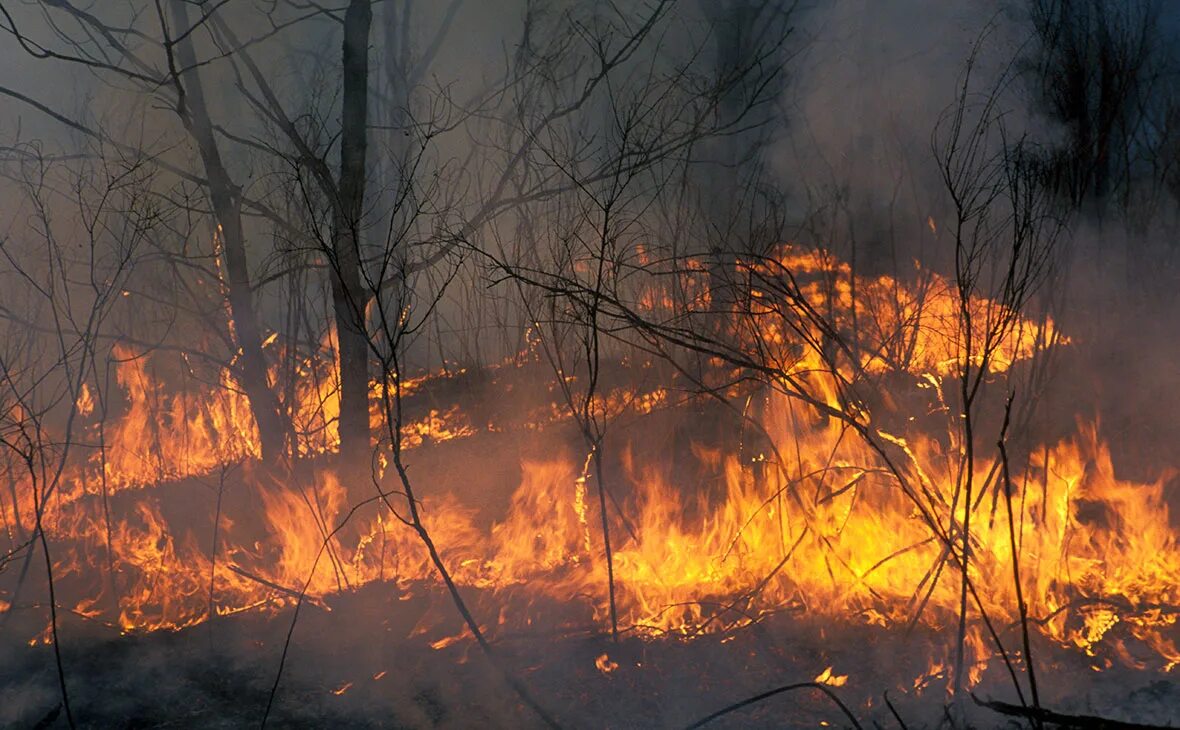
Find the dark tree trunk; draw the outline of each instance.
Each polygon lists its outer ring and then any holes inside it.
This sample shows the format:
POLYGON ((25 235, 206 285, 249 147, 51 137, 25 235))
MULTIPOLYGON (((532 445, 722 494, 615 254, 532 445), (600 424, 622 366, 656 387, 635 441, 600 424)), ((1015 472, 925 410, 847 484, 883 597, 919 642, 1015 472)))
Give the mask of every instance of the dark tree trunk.
POLYGON ((259 430, 263 459, 272 462, 282 457, 289 428, 285 427, 278 400, 270 385, 252 293, 241 216, 240 190, 232 181, 220 154, 199 76, 192 41, 186 3, 174 2, 173 7, 181 39, 175 46, 181 69, 179 84, 178 112, 187 130, 196 144, 205 169, 212 208, 220 233, 232 323, 232 335, 241 351, 237 378, 249 401, 252 413, 259 430))
MULTIPOLYGON (((712 153, 715 158, 709 170, 705 190, 708 196, 711 245, 709 275, 714 307, 720 315, 717 324, 723 327, 729 323, 738 304, 734 275, 738 254, 743 244, 737 227, 740 202, 738 161, 744 151, 743 146, 752 144, 748 135, 731 134, 714 141, 712 153)), ((716 45, 715 72, 723 90, 718 109, 723 124, 731 124, 742 112, 743 101, 741 85, 725 83, 749 61, 748 55, 759 53, 748 44, 750 18, 754 15, 753 4, 747 0, 732 0, 726 3, 718 3, 712 10, 712 22, 716 45)))
POLYGON ((339 348, 341 399, 339 426, 341 463, 352 468, 367 462, 371 445, 368 405, 369 382, 368 363, 368 342, 365 325, 366 293, 362 285, 360 246, 366 170, 366 130, 368 111, 368 42, 372 19, 370 0, 351 0, 345 15, 342 55, 343 89, 340 172, 334 218, 332 248, 334 260, 332 283, 333 301, 339 348))

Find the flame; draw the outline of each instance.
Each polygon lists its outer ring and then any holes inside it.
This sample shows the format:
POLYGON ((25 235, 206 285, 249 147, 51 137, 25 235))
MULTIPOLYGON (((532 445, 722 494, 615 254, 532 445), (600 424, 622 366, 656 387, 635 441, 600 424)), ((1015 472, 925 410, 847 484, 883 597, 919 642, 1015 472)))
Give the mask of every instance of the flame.
POLYGON ((95 404, 88 383, 83 383, 79 391, 75 404, 75 409, 79 415, 85 417, 91 415, 95 404))
POLYGON ((832 670, 832 667, 829 666, 820 674, 814 678, 814 682, 834 687, 840 687, 845 685, 848 679, 848 675, 835 675, 832 670))
POLYGON ((620 666, 609 658, 608 654, 604 653, 595 658, 595 665, 598 670, 605 675, 614 672, 620 666))
MULTIPOLYGON (((913 285, 885 276, 866 279, 825 253, 784 247, 771 259, 739 264, 764 283, 789 270, 808 306, 829 311, 833 328, 855 333, 853 354, 832 367, 821 346, 798 347, 798 339, 768 316, 750 337, 782 354, 785 372, 832 408, 848 407, 840 388, 864 374, 905 376, 921 408, 909 419, 863 407, 847 421, 825 416, 774 387, 741 391, 752 436, 735 449, 701 440, 677 464, 641 439, 615 443, 618 466, 609 476, 613 570, 620 627, 642 636, 721 634, 788 610, 887 627, 905 627, 915 621, 939 631, 955 625, 961 594, 956 532, 971 509, 969 577, 978 601, 970 607, 968 683, 978 681, 996 655, 979 615, 1004 628, 1020 621, 1012 564, 1019 558, 1022 592, 1031 627, 1061 647, 1168 672, 1179 663, 1175 606, 1180 605, 1180 554, 1163 492, 1168 473, 1146 484, 1119 479, 1095 423, 1080 423, 1074 436, 1034 449, 1008 489, 990 461, 975 464, 976 503, 966 506, 958 495, 959 438, 944 390, 964 364, 1002 374, 1065 339, 1049 320, 1018 319, 1002 338, 967 348, 990 355, 965 364, 957 292, 939 275, 917 269, 913 285), (933 526, 955 536, 948 547, 933 526), (878 442, 858 438, 854 424, 878 442)), ((180 389, 154 371, 152 360, 120 345, 114 349, 122 411, 101 425, 108 448, 71 466, 45 520, 61 548, 54 574, 86 585, 71 610, 126 632, 184 628, 218 615, 280 607, 303 596, 324 606, 332 595, 381 580, 407 593, 439 585, 433 563, 397 503, 361 495, 315 459, 285 475, 257 466, 261 446, 248 403, 228 368, 208 383, 194 376, 180 389), (241 467, 234 478, 251 486, 260 526, 218 512, 203 532, 180 530, 166 514, 163 487, 224 490, 227 471, 241 467), (132 492, 129 508, 105 518, 100 491, 132 492)), ((432 490, 420 500, 426 526, 459 587, 485 590, 507 605, 496 626, 541 621, 539 596, 579 605, 600 628, 606 626, 608 572, 591 455, 568 451, 560 440, 520 462, 520 477, 504 515, 490 523, 445 490, 432 490)), ((327 336, 320 351, 298 357, 292 404, 296 455, 311 457, 337 449, 338 377, 327 336)), ((404 449, 475 437, 507 426, 478 424, 458 406, 434 406, 402 425, 404 449)), ((646 388, 613 387, 599 394, 598 411, 637 420, 671 407, 667 383, 646 388)), ((679 298, 654 290, 639 293, 642 306, 655 309, 685 299, 707 306, 706 269, 680 262, 679 298)), ((560 404, 544 402, 533 409, 520 429, 546 435, 565 417, 560 404)), ((426 623, 415 628, 438 650, 463 640, 468 634, 426 623)), ((29 524, 32 502, 0 501, 8 532, 29 524)), ((912 688, 919 691, 950 672, 946 657, 935 654, 912 688)), ((774 313, 776 291, 757 282, 750 294, 754 312, 774 313)), ((403 397, 426 391, 446 374, 432 373, 400 382, 403 397)), ((980 318, 995 317, 997 303, 973 299, 966 307, 980 318)), ((94 397, 87 385, 77 395, 77 413, 90 415, 94 397)), ((373 382, 372 422, 381 425, 381 383, 373 382)), ((814 681, 839 687, 848 680, 828 667, 814 681)), ((619 666, 603 653, 594 663, 606 675, 619 666)), ((531 359, 524 355, 502 366, 508 372, 531 359)), ((823 333, 811 332, 804 342, 823 343, 823 333)))

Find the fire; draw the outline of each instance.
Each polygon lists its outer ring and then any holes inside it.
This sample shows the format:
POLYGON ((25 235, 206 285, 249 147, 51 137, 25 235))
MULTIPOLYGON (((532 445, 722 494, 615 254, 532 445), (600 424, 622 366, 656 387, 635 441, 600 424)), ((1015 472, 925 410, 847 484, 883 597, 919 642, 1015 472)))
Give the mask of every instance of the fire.
POLYGON ((617 662, 612 661, 606 653, 604 653, 595 658, 595 666, 602 674, 609 674, 617 670, 619 666, 617 662))
POLYGON ((83 383, 79 391, 75 404, 76 411, 81 416, 85 417, 92 414, 94 407, 94 402, 93 397, 90 391, 88 383, 83 383))
POLYGON ((840 687, 847 683, 848 675, 837 675, 833 673, 832 668, 829 666, 819 675, 814 678, 814 681, 819 684, 823 684, 834 687, 840 687))
MULTIPOLYGON (((824 252, 784 245, 773 256, 743 264, 755 281, 751 294, 756 312, 774 313, 780 291, 766 291, 759 283, 773 284, 784 275, 797 280, 799 291, 808 306, 825 313, 832 327, 846 336, 860 353, 854 365, 869 373, 908 372, 917 375, 945 376, 957 371, 960 364, 962 309, 953 282, 914 263, 914 283, 908 286, 891 276, 865 277, 855 275, 850 265, 824 252)), ((986 342, 986 328, 976 326, 970 345, 973 366, 979 368, 983 351, 989 351, 988 369, 995 374, 1008 371, 1014 363, 1029 359, 1047 347, 1067 344, 1049 317, 1039 323, 1020 317, 1016 326, 995 342, 986 342)), ((971 299, 966 308, 977 323, 991 321, 1001 315, 1002 306, 985 299, 971 299)), ((792 339, 788 333, 771 329, 761 336, 780 347, 792 339)), ((823 333, 811 331, 812 341, 819 342, 823 333)), ((759 327, 766 327, 763 318, 756 318, 759 327)))
MULTIPOLYGON (((791 351, 786 372, 833 409, 843 407, 838 391, 861 373, 906 377, 922 411, 909 419, 865 406, 845 421, 819 413, 774 386, 740 390, 749 432, 736 450, 701 438, 676 465, 638 438, 612 441, 612 564, 620 629, 645 637, 729 632, 786 610, 888 627, 951 627, 960 609, 959 558, 935 528, 953 536, 971 509, 969 671, 976 680, 997 654, 979 619, 982 613, 1007 632, 1020 621, 1012 564, 1019 557, 1023 595, 1032 629, 1057 644, 1167 672, 1180 663, 1174 606, 1180 605, 1180 553, 1163 492, 1166 475, 1146 484, 1119 479, 1096 424, 1081 423, 1075 436, 1029 450, 1027 464, 1004 485, 992 460, 975 463, 976 502, 967 506, 957 497, 955 472, 961 452, 944 392, 960 363, 959 303, 949 281, 919 269, 913 286, 886 276, 864 280, 827 254, 785 247, 772 259, 742 264, 762 276, 791 271, 808 306, 830 309, 834 328, 855 334, 855 350, 834 373, 816 348, 795 347, 796 338, 767 319, 756 335, 762 343, 791 351), (691 475, 708 475, 712 487, 702 490, 691 475)), ((70 609, 128 631, 184 628, 223 614, 288 605, 301 596, 318 603, 367 583, 390 582, 408 593, 437 587, 438 577, 419 539, 397 512, 404 503, 349 484, 313 458, 284 474, 258 466, 259 441, 247 402, 227 369, 215 383, 195 379, 178 391, 152 372, 150 359, 121 346, 114 349, 122 410, 99 427, 109 447, 70 467, 45 521, 62 546, 54 573, 90 588, 70 609), (212 510, 204 533, 178 531, 162 507, 164 484, 220 495, 231 477, 252 486, 259 526, 212 510), (104 517, 103 492, 135 492, 132 508, 104 517)), ((606 563, 589 456, 556 443, 520 462, 520 479, 504 513, 490 522, 445 490, 433 489, 421 500, 425 523, 458 585, 526 605, 501 613, 500 625, 538 621, 536 596, 577 603, 600 628, 608 622, 606 563)), ((339 406, 334 368, 315 353, 300 358, 293 408, 297 456, 312 457, 336 449, 339 406)), ((499 431, 501 425, 477 423, 459 407, 442 405, 403 425, 403 447, 417 449, 499 431)), ((991 348, 990 372, 1004 373, 1065 339, 1050 320, 1021 320, 991 348)), ((640 420, 675 408, 667 383, 643 389, 613 388, 600 394, 602 411, 640 420)), ((566 418, 558 405, 538 406, 522 429, 548 433, 566 418)), ((0 502, 8 530, 28 529, 32 503, 0 502)), ((951 670, 938 655, 912 686, 919 690, 951 670)), ((429 374, 401 383, 403 395, 426 390, 444 374, 429 374)), ((755 284, 753 311, 772 311, 775 292, 755 284)), ((838 688, 849 679, 827 667, 814 681, 838 688)), ((75 408, 84 417, 94 412, 89 387, 80 391, 75 408)), ((465 639, 454 633, 429 640, 437 650, 465 639)), ((663 293, 641 293, 644 307, 663 307, 663 293)), ((998 305, 980 300, 967 304, 983 318, 998 305)), ((695 264, 681 270, 698 287, 705 272, 695 264)), ((594 663, 606 675, 619 667, 603 653, 594 663)))

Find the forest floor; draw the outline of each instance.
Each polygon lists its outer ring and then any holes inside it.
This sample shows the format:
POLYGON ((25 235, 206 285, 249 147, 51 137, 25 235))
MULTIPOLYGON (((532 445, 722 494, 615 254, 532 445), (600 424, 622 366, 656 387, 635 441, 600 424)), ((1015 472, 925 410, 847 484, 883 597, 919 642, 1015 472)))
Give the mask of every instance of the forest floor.
MULTIPOLYGON (((473 641, 465 637, 441 647, 436 637, 460 634, 463 626, 439 590, 409 597, 391 584, 372 584, 301 609, 286 654, 281 685, 270 699, 295 611, 291 606, 272 614, 242 613, 182 630, 120 636, 82 629, 77 618, 67 614, 61 649, 75 720, 83 727, 237 727, 258 725, 268 709, 271 726, 437 728, 542 726, 473 641), (448 617, 417 637, 411 627, 427 614, 448 617)), ((621 637, 618 643, 592 630, 499 636, 492 645, 499 661, 563 727, 683 727, 726 706, 788 684, 812 682, 827 669, 840 685, 830 687, 864 727, 899 727, 885 696, 908 728, 946 726, 947 674, 929 675, 930 655, 947 649, 947 633, 919 628, 910 633, 868 625, 834 625, 786 612, 734 632, 691 639, 621 637)), ((1096 673, 1090 657, 1041 644, 1040 687, 1042 705, 1062 713, 1099 715, 1122 721, 1174 726, 1180 723, 1180 687, 1171 676, 1112 667, 1096 673)), ((66 727, 51 646, 8 643, 0 648, 0 727, 66 727)), ((719 718, 714 727, 845 728, 852 724, 832 700, 812 688, 784 693, 719 718)), ((977 697, 1018 703, 1009 678, 997 659, 973 691, 977 697)), ((965 702, 957 726, 1009 727, 1012 720, 965 702)), ((490 610, 489 597, 470 592, 477 612, 490 610)))

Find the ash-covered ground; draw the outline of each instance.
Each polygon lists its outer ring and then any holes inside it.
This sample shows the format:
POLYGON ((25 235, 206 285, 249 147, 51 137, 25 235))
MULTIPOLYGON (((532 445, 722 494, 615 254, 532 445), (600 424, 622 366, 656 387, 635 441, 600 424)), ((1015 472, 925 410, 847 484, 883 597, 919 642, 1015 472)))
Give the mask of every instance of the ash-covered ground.
MULTIPOLYGON (((271 695, 294 612, 290 606, 272 615, 241 614, 180 631, 123 636, 88 628, 76 618, 64 622, 63 660, 67 669, 75 720, 82 727, 240 727, 260 724, 269 707, 268 724, 274 727, 358 727, 435 728, 543 726, 469 637, 435 650, 436 637, 459 633, 462 627, 446 596, 437 591, 409 599, 392 585, 371 585, 331 599, 325 607, 303 605, 291 637, 279 688, 271 695), (421 636, 410 635, 427 613, 448 616, 421 636)), ((829 667, 840 686, 829 686, 864 727, 899 727, 885 696, 908 727, 945 727, 952 712, 957 726, 1001 727, 1015 722, 971 703, 947 709, 947 674, 928 675, 930 657, 949 650, 949 633, 920 628, 910 632, 862 625, 825 623, 786 612, 735 632, 692 639, 620 637, 618 643, 595 630, 506 634, 491 642, 497 659, 563 727, 683 727, 733 703, 788 684, 812 682, 829 667)), ((1114 667, 1098 673, 1091 668, 1095 660, 1039 642, 1041 703, 1059 712, 1165 726, 1180 723, 1180 689, 1170 677, 1114 667)), ((0 724, 13 727, 65 727, 51 647, 6 643, 0 668, 0 724)), ((711 726, 785 728, 846 727, 852 723, 828 697, 811 688, 782 693, 717 719, 711 726)), ((997 659, 973 691, 974 696, 1018 703, 1005 669, 997 659)), ((496 610, 477 595, 471 595, 479 612, 496 610)))

